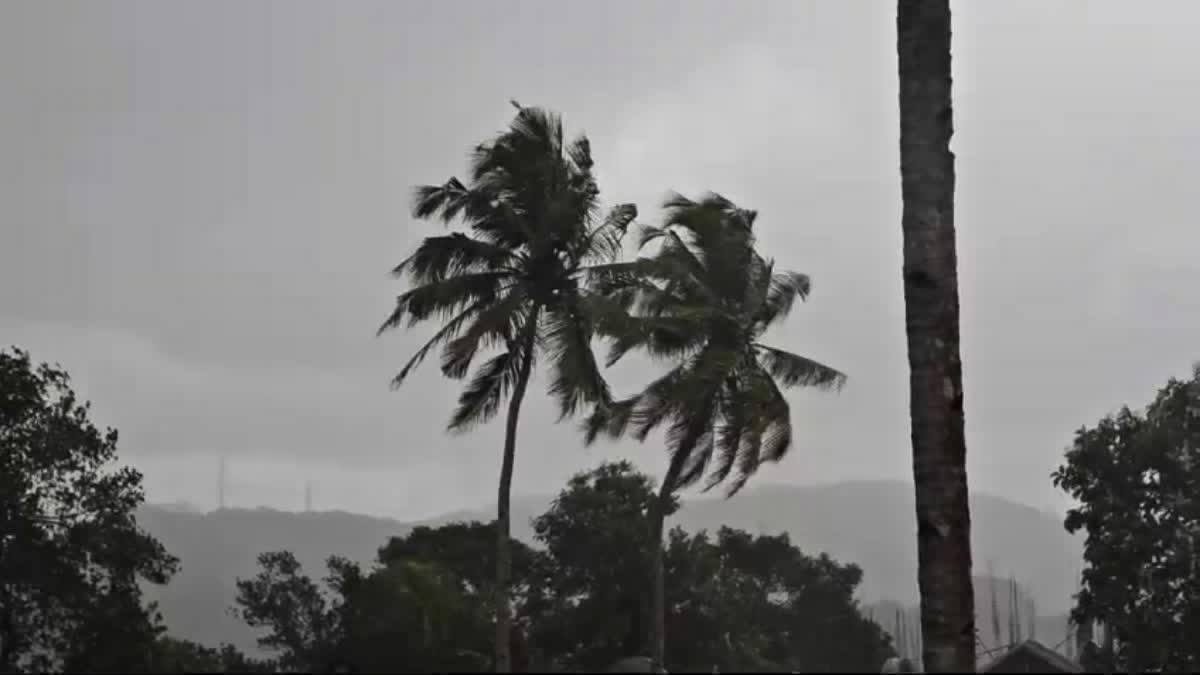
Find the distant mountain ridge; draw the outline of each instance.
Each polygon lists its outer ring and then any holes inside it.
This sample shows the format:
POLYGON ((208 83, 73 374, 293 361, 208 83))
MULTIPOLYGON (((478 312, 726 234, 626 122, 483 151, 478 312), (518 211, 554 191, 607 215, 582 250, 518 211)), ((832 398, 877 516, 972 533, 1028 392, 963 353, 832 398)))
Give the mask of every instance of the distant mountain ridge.
MULTIPOLYGON (((437 525, 460 520, 492 520, 493 509, 465 510, 411 523, 337 511, 300 513, 261 509, 226 509, 204 513, 147 505, 138 513, 141 524, 181 560, 181 571, 167 587, 150 589, 150 598, 158 601, 169 629, 176 635, 209 644, 229 642, 247 650, 254 647, 254 633, 229 612, 235 596, 235 580, 255 574, 255 557, 263 551, 291 550, 312 576, 324 576, 324 559, 333 554, 368 564, 388 537, 402 535, 418 525, 437 525)), ((819 486, 764 486, 746 491, 729 500, 705 498, 686 501, 672 523, 689 531, 714 530, 724 524, 756 533, 788 532, 794 543, 807 553, 827 553, 842 562, 854 562, 865 570, 859 597, 867 604, 894 603, 910 607, 916 603, 916 551, 913 496, 910 484, 901 482, 863 481, 819 486)), ((1063 530, 1060 517, 995 496, 975 492, 972 497, 974 559, 977 576, 990 564, 998 577, 1014 577, 1037 602, 1038 614, 1057 616, 1067 611, 1081 559, 1081 545, 1063 530)), ((513 536, 532 542, 531 520, 551 505, 552 497, 521 497, 513 499, 513 536)))

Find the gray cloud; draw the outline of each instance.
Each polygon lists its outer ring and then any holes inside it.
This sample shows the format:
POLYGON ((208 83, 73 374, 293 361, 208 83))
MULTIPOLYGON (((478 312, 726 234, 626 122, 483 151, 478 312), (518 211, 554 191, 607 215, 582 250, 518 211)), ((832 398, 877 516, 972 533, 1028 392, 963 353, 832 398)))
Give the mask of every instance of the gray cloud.
MULTIPOLYGON (((492 501, 499 426, 460 437, 441 433, 457 390, 429 367, 400 392, 388 393, 387 380, 423 335, 372 336, 399 287, 385 273, 419 238, 439 229, 407 218, 409 188, 461 171, 466 150, 508 121, 508 98, 560 109, 569 128, 590 134, 608 199, 638 202, 649 220, 665 191, 717 189, 761 212, 763 245, 781 264, 813 275, 816 294, 774 339, 846 370, 852 380, 841 396, 794 395, 799 444, 791 458, 761 476, 763 483, 908 476, 909 459, 900 252, 893 5, 885 2, 750 3, 735 10, 726 1, 579 3, 299 2, 31 2, 0 4, 0 337, 68 366, 104 421, 121 428, 127 455, 146 470, 153 498, 210 501, 217 454, 235 456, 246 495, 289 506, 306 478, 316 476, 328 505, 401 515, 492 501)), ((1041 506, 1059 503, 1046 477, 1074 429, 1124 402, 1138 403, 1196 358, 1200 231, 1193 226, 1190 193, 1200 174, 1194 5, 1167 1, 1148 13, 1124 2, 1022 2, 956 4, 956 105, 963 327, 971 480, 975 486, 1041 506)), ((571 424, 555 426, 552 406, 539 395, 527 404, 517 491, 545 492, 601 457, 629 455, 656 472, 662 459, 655 444, 582 448, 571 424)), ((637 386, 645 370, 631 366, 613 372, 618 389, 637 386)))

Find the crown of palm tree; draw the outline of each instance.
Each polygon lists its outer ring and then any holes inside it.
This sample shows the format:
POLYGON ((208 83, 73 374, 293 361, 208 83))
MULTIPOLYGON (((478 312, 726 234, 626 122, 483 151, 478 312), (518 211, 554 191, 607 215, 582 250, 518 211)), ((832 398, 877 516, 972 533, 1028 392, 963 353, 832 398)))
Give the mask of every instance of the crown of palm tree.
POLYGON ((513 102, 518 111, 509 128, 493 140, 474 148, 468 183, 452 177, 443 185, 416 188, 413 217, 463 223, 468 231, 425 238, 412 255, 393 269, 394 276, 407 278, 412 288, 398 297, 395 309, 378 331, 438 319, 443 325, 394 377, 393 386, 398 387, 432 350, 441 347, 441 370, 448 378, 465 378, 479 351, 498 347, 501 352, 480 365, 463 391, 448 428, 459 431, 493 418, 525 364, 531 366, 539 352, 549 359, 553 375, 550 387, 565 418, 583 406, 609 400, 609 391, 589 346, 593 331, 581 282, 588 266, 612 260, 620 251, 622 238, 638 212, 633 204, 619 204, 602 217, 589 142, 584 135, 565 143, 559 116, 537 108, 523 107, 513 102))
POLYGON ((664 423, 673 465, 680 466, 676 489, 698 482, 715 458, 705 490, 735 476, 727 494, 734 494, 764 461, 779 461, 792 446, 790 407, 780 387, 840 388, 846 379, 842 373, 815 361, 759 342, 768 328, 785 318, 798 300, 803 300, 811 290, 808 276, 793 272, 775 272, 773 262, 756 253, 753 229, 757 213, 740 208, 719 194, 710 193, 697 202, 677 194, 667 199, 665 223, 660 227, 641 227, 640 247, 651 252, 631 262, 601 266, 592 271, 599 297, 593 300, 599 332, 610 340, 609 366, 634 349, 678 364, 632 398, 597 407, 584 426, 589 444, 601 433, 619 437, 629 430, 640 440, 664 423))

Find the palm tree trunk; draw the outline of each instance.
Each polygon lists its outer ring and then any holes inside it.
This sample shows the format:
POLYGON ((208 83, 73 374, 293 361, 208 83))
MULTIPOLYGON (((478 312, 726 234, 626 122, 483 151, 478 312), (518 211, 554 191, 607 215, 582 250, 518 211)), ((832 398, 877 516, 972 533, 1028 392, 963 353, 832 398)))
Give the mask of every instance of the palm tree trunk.
POLYGON ((916 504, 923 668, 928 672, 975 672, 974 601, 971 574, 970 523, 966 470, 961 361, 959 350, 959 318, 954 219, 954 158, 949 146, 953 130, 951 95, 951 21, 949 0, 898 0, 898 34, 901 172, 903 201, 903 269, 910 382, 914 485, 916 504))
POLYGON ((530 377, 539 311, 534 309, 524 329, 519 347, 522 360, 509 403, 506 422, 504 449, 498 491, 497 509, 496 574, 495 603, 496 628, 494 651, 494 670, 499 673, 511 673, 511 624, 510 587, 512 567, 510 541, 511 522, 510 513, 510 499, 516 447, 516 439, 521 405, 530 377))
POLYGON ((659 493, 650 508, 651 540, 651 558, 650 563, 653 576, 650 633, 651 656, 656 666, 665 667, 665 617, 666 611, 664 550, 663 535, 666 513, 680 474, 682 470, 685 457, 678 453, 672 459, 666 475, 661 483, 659 493))

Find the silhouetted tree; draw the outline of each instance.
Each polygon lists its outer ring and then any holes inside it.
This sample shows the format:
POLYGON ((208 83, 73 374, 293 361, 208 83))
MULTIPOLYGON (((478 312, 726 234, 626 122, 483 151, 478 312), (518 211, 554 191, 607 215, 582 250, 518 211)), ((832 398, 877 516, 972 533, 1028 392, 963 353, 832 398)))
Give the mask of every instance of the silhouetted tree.
MULTIPOLYGON (((765 332, 785 319, 797 300, 803 300, 811 290, 809 277, 795 272, 775 272, 774 263, 755 252, 755 212, 741 208, 718 194, 707 194, 700 202, 676 195, 667 200, 665 224, 641 229, 641 247, 652 252, 636 261, 608 267, 601 289, 611 304, 597 325, 612 342, 608 363, 612 365, 635 348, 675 365, 634 397, 597 410, 587 423, 588 443, 603 431, 618 437, 629 428, 640 441, 661 424, 668 424, 669 465, 650 515, 652 541, 661 542, 665 509, 676 491, 699 481, 714 458, 708 489, 736 473, 728 494, 735 493, 763 462, 780 461, 792 445, 790 408, 781 388, 801 386, 828 389, 842 386, 845 375, 814 360, 760 342, 765 332)), ((665 647, 661 543, 652 550, 651 568, 654 585, 650 627, 652 657, 661 663, 665 647)))
POLYGON ((1116 670, 1137 673, 1160 668, 1180 672, 1200 669, 1200 646, 1194 638, 1200 629, 1200 458, 1200 368, 1197 364, 1189 380, 1170 379, 1143 413, 1126 408, 1078 431, 1062 465, 1053 473, 1053 481, 1079 505, 1069 510, 1064 523, 1068 532, 1086 532, 1082 580, 1072 618, 1076 626, 1102 622, 1114 648, 1116 670))
MULTIPOLYGON (((259 645, 278 655, 278 664, 285 670, 304 672, 331 672, 337 665, 344 639, 345 594, 336 593, 329 598, 319 584, 305 574, 300 564, 289 551, 263 553, 257 558, 261 570, 253 579, 237 581, 237 614, 251 627, 265 629, 266 633, 258 639, 259 645)), ((361 573, 356 566, 339 558, 330 558, 328 562, 329 574, 325 582, 328 587, 341 589, 354 584, 361 573)))
POLYGON ((89 404, 78 401, 64 369, 46 364, 34 366, 27 351, 0 351, 0 672, 86 668, 90 672, 148 671, 150 649, 161 629, 155 611, 143 605, 140 582, 166 583, 177 563, 157 541, 139 528, 133 513, 144 500, 140 472, 116 466, 117 431, 100 431, 89 419, 89 404))
MULTIPOLYGON (((653 482, 627 462, 606 463, 594 470, 573 476, 549 510, 534 520, 535 537, 546 547, 542 563, 549 586, 541 605, 532 610, 537 620, 534 638, 537 645, 550 653, 558 655, 569 665, 585 668, 602 668, 622 657, 638 655, 644 645, 646 612, 651 591, 650 578, 646 573, 653 541, 644 523, 655 499, 653 482)), ((673 512, 677 504, 671 503, 668 509, 673 512)))
POLYGON ((231 645, 224 645, 219 649, 210 648, 191 641, 162 636, 157 641, 153 649, 151 672, 162 673, 270 673, 277 672, 279 666, 272 662, 249 658, 231 645))
POLYGON ((923 667, 930 672, 971 672, 975 670, 975 629, 962 379, 959 340, 959 306, 954 218, 954 156, 950 149, 953 126, 951 91, 951 20, 949 0, 899 0, 897 17, 899 78, 900 148, 903 206, 903 268, 907 345, 910 368, 910 411, 917 526, 923 667))
POLYGON ((396 308, 380 330, 436 319, 443 325, 393 379, 398 387, 430 351, 442 345, 442 373, 451 378, 465 378, 478 352, 497 346, 502 351, 479 367, 461 395, 448 427, 462 431, 492 418, 507 395, 508 407, 497 502, 496 636, 494 652, 498 672, 510 671, 509 541, 510 529, 509 505, 520 407, 538 354, 548 362, 552 372, 550 391, 558 399, 563 418, 576 412, 581 405, 605 402, 610 395, 590 349, 592 329, 581 281, 588 265, 608 262, 618 254, 625 230, 637 215, 632 204, 621 204, 602 217, 589 142, 584 136, 567 142, 559 118, 551 112, 517 105, 518 113, 507 131, 474 149, 468 182, 453 177, 443 185, 418 187, 413 211, 416 218, 461 219, 470 231, 426 238, 409 258, 395 268, 394 275, 407 276, 413 287, 398 298, 396 308))
MULTIPOLYGON (((785 537, 758 537, 724 527, 713 542, 704 532, 690 537, 679 530, 672 532, 666 554, 668 624, 673 634, 665 661, 671 670, 708 671, 714 664, 725 670, 876 670, 891 653, 889 639, 875 623, 863 617, 852 595, 862 571, 827 559, 804 556, 785 537)), ((644 523, 649 507, 658 500, 652 480, 620 461, 574 477, 546 513, 534 521, 538 538, 545 546, 545 564, 554 571, 554 583, 535 615, 534 645, 571 667, 596 671, 627 655, 640 638, 639 617, 648 603, 645 563, 654 547, 644 523)))

